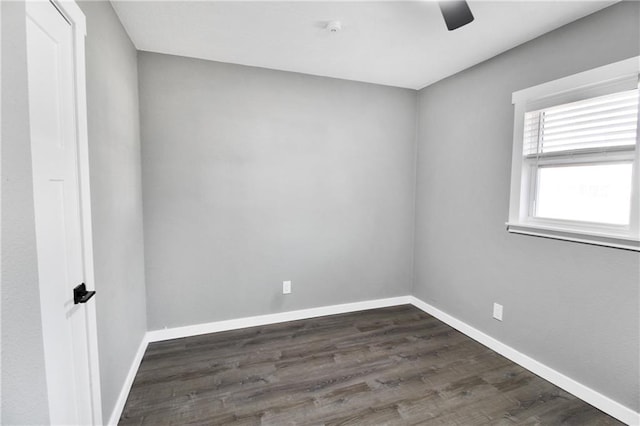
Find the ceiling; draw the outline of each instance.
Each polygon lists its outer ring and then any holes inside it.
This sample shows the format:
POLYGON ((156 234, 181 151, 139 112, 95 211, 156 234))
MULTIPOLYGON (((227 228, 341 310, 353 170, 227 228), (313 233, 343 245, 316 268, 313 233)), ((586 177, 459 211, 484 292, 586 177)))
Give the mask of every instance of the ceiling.
POLYGON ((545 33, 610 5, 616 1, 469 1, 470 7, 475 17, 475 22, 452 32, 447 31, 437 3, 430 1, 325 1, 181 1, 112 1, 113 6, 137 49, 147 51, 374 83, 415 89, 419 89, 545 33), (333 34, 324 28, 330 20, 341 20, 342 30, 333 34))

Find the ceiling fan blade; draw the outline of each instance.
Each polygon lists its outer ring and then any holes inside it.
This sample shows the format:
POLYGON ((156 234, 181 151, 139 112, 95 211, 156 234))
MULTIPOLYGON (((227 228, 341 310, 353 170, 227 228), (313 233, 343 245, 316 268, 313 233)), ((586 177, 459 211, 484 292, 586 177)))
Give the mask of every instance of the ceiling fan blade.
POLYGON ((448 1, 442 1, 438 2, 442 14, 448 29, 450 31, 454 30, 468 24, 474 20, 474 17, 466 1, 464 0, 452 0, 448 1))

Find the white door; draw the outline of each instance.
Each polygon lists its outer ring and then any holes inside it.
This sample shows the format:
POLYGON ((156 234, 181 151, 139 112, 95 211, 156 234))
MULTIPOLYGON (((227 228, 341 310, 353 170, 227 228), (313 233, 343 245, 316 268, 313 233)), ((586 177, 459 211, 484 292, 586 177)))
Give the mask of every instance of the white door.
POLYGON ((74 304, 73 288, 84 281, 83 248, 77 141, 77 115, 74 58, 73 27, 50 1, 27 2, 27 50, 30 122, 39 281, 50 418, 52 424, 94 424, 90 366, 87 309, 85 304, 74 304))

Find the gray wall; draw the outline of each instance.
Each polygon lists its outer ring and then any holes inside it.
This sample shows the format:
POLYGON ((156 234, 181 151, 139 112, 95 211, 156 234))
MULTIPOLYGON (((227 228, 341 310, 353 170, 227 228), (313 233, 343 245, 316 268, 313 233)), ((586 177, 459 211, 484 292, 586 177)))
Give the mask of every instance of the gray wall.
POLYGON ((1 29, 2 33, 1 59, 2 73, 1 179, 2 189, 2 240, 1 244, 2 258, 1 330, 2 396, 0 411, 0 424, 45 424, 49 419, 42 336, 36 250, 28 109, 25 8, 23 2, 0 2, 2 13, 1 29))
POLYGON ((409 294, 412 282, 412 252, 415 145, 415 91, 150 53, 139 53, 139 61, 148 324, 150 330, 262 314, 409 294), (293 294, 281 295, 282 280, 293 280, 293 294))
POLYGON ((634 252, 506 233, 505 226, 508 214, 513 120, 511 92, 640 54, 640 3, 619 4, 564 27, 463 72, 422 90, 419 95, 419 130, 414 295, 522 352, 637 411, 640 407, 639 380, 639 311, 640 255, 634 252), (493 301, 504 304, 504 323, 491 319, 493 301))
MULTIPOLYGON (((148 322, 151 329, 407 294, 411 292, 415 150, 415 92, 379 86, 146 53, 139 54, 143 157, 139 153, 136 53, 108 3, 81 3, 88 20, 87 55, 89 126, 99 339, 105 420, 110 414, 148 322), (145 309, 142 232, 141 186, 144 190, 148 313, 145 309), (281 296, 281 280, 293 279, 293 294, 281 296)), ((638 54, 640 4, 619 4, 524 45, 419 92, 419 129, 414 294, 523 352, 638 411, 640 258, 637 253, 510 234, 504 230, 508 207, 512 120, 510 92, 638 54), (491 320, 491 303, 505 304, 505 322, 491 320)), ((2 2, 2 400, 0 424, 39 424, 48 422, 48 413, 38 294, 28 121, 24 5, 20 2, 2 2)))
POLYGON ((139 115, 137 75, 137 53, 110 4, 102 1, 79 3, 87 19, 86 58, 89 147, 96 289, 96 301, 103 410, 105 421, 110 417, 134 357, 146 331, 146 312, 143 243, 139 115))

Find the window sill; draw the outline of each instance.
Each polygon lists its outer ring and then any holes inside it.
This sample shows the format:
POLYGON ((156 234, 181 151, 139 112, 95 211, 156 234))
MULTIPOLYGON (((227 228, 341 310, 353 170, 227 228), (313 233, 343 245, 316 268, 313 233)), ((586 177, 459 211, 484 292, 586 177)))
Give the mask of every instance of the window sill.
POLYGON ((544 225, 516 223, 506 222, 508 232, 525 235, 535 236, 595 245, 635 251, 640 251, 640 241, 638 238, 594 232, 582 231, 544 225))

